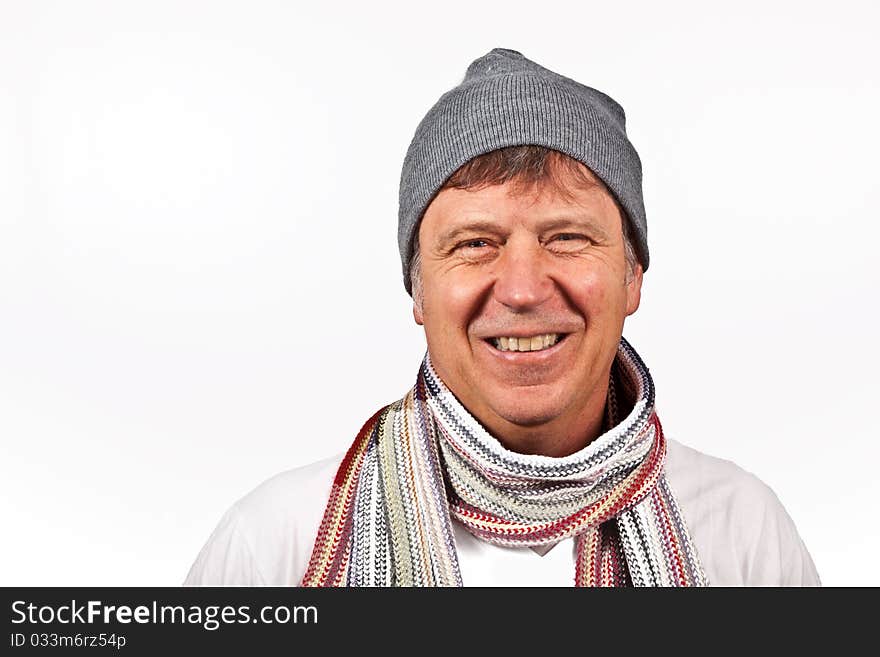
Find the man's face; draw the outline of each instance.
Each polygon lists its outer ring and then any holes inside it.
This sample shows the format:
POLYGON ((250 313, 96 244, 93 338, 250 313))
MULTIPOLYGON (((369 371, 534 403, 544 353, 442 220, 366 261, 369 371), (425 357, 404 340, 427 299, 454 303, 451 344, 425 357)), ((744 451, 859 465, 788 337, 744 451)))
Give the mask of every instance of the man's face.
POLYGON ((426 209, 419 231, 423 300, 414 307, 415 320, 424 326, 431 360, 438 374, 466 408, 509 448, 559 456, 583 447, 603 412, 609 374, 626 317, 639 307, 642 268, 628 269, 619 209, 601 183, 586 188, 571 172, 558 171, 565 195, 549 185, 524 191, 511 182, 476 190, 444 189, 426 209), (572 433, 581 435, 581 444, 572 444, 572 433))

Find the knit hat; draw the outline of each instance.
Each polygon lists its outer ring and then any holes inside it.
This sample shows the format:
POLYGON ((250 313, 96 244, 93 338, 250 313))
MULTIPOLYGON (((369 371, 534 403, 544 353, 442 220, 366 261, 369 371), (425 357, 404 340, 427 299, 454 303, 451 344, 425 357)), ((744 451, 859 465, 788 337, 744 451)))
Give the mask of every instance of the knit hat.
POLYGON ((641 162, 625 131, 625 113, 618 103, 603 93, 546 69, 515 51, 497 48, 470 64, 462 83, 444 94, 421 121, 405 157, 400 180, 398 240, 405 287, 411 295, 409 264, 412 256, 413 241, 424 211, 449 177, 460 167, 475 157, 509 146, 534 145, 556 150, 581 162, 603 181, 625 211, 640 262, 646 271, 649 261, 646 220, 641 187, 641 162))

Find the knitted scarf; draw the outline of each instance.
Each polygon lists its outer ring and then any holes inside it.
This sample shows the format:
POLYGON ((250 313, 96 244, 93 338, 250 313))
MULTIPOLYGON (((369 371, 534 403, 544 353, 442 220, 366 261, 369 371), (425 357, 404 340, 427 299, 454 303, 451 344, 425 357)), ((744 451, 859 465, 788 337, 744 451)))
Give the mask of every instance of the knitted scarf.
POLYGON ((609 384, 604 433, 579 452, 562 458, 519 454, 507 450, 472 417, 439 378, 426 354, 415 387, 402 399, 380 410, 364 425, 339 467, 302 586, 462 586, 452 527, 453 518, 482 540, 502 546, 545 546, 573 536, 576 541, 575 586, 698 586, 708 584, 676 501, 663 473, 666 444, 654 407, 654 387, 647 368, 631 346, 621 338, 609 384))

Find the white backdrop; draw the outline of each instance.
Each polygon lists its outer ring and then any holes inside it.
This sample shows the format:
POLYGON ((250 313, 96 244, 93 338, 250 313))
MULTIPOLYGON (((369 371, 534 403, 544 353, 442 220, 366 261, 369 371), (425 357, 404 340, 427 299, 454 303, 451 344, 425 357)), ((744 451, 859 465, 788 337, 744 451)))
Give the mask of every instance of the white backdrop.
POLYGON ((265 478, 345 449, 365 418, 410 386, 425 346, 401 283, 396 242, 396 191, 401 161, 417 122, 441 93, 458 82, 471 60, 497 46, 516 49, 546 66, 611 94, 626 107, 630 135, 643 159, 652 260, 640 309, 624 330, 656 376, 659 412, 669 436, 708 453, 734 460, 772 486, 794 519, 827 585, 880 585, 876 427, 872 412, 880 392, 877 294, 878 202, 880 15, 875 2, 473 2, 400 3, 194 2, 0 2, 0 516, 0 585, 173 585, 179 583, 224 510, 265 478))

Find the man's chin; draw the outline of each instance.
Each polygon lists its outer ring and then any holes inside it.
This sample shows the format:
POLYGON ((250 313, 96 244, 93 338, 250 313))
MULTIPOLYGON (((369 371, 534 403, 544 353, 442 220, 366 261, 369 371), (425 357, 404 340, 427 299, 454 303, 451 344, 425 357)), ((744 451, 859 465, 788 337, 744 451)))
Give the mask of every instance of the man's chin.
POLYGON ((557 408, 552 408, 544 406, 533 406, 512 404, 499 407, 493 408, 494 413, 500 418, 510 425, 511 430, 541 427, 550 423, 561 416, 561 410, 557 408))

